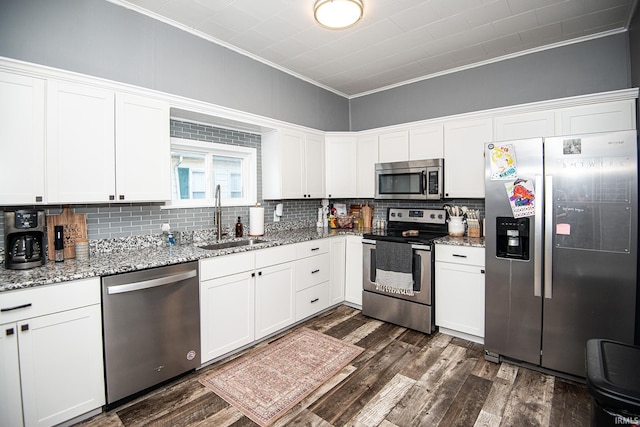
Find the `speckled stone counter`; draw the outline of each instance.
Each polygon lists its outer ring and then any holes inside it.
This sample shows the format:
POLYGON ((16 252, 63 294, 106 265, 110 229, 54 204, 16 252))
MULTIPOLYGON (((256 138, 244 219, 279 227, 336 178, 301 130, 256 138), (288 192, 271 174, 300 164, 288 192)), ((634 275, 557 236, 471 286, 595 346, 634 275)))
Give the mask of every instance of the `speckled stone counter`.
POLYGON ((434 243, 457 246, 484 247, 485 247, 485 238, 483 237, 478 238, 465 236, 463 237, 457 237, 447 236, 435 240, 434 243))
MULTIPOLYGON (((328 229, 302 228, 298 229, 267 232, 264 236, 259 238, 266 242, 248 246, 243 246, 219 250, 206 250, 198 247, 211 242, 198 242, 194 244, 188 244, 172 246, 164 245, 148 247, 132 248, 103 253, 93 254, 87 261, 80 261, 73 259, 68 259, 61 263, 47 262, 44 266, 26 270, 10 270, 0 267, 0 292, 8 291, 86 278, 123 273, 150 268, 194 261, 201 259, 289 244, 341 235, 362 235, 362 231, 343 229, 328 229)), ((225 239, 223 240, 243 240, 241 239, 225 239)))

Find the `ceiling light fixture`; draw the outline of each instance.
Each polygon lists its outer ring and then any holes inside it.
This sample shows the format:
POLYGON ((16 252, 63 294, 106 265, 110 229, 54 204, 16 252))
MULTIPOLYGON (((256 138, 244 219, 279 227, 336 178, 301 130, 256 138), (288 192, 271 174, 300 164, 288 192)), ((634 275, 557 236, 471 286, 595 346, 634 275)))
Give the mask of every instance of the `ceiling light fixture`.
POLYGON ((314 6, 314 17, 319 24, 330 29, 342 29, 350 27, 360 21, 363 15, 363 4, 362 0, 317 0, 314 6))

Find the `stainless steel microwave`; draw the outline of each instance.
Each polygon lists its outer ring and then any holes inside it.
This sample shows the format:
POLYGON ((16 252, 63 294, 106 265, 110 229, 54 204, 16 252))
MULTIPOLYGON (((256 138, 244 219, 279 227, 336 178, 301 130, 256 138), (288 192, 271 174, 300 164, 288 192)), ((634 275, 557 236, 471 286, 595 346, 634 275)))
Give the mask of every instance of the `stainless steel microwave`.
POLYGON ((443 196, 443 169, 444 163, 443 159, 428 159, 403 162, 379 163, 375 164, 375 199, 419 200, 440 200, 443 196))

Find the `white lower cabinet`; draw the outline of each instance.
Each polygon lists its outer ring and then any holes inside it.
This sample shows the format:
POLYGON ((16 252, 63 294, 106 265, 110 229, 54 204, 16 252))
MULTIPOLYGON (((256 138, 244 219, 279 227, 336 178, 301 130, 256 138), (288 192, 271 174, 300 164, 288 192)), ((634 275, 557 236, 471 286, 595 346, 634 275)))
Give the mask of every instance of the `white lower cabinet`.
POLYGON ((0 297, 0 306, 3 310, 0 316, 1 329, 0 348, 0 426, 52 426, 100 409, 105 402, 102 349, 102 330, 100 300, 100 278, 95 278, 54 285, 3 293, 0 297))
POLYGON ((330 239, 321 239, 297 244, 299 257, 296 263, 296 305, 295 309, 296 313, 296 322, 315 314, 329 307, 330 303, 330 289, 331 269, 330 248, 331 246, 330 239))
POLYGON ((341 236, 339 237, 330 238, 330 300, 329 305, 332 305, 342 303, 345 299, 346 250, 346 238, 341 236))
POLYGON ((485 286, 484 265, 484 248, 478 247, 455 246, 438 244, 435 250, 435 321, 441 332, 464 338, 476 342, 483 343, 484 331, 485 286))
POLYGON ((345 301, 358 306, 362 306, 362 284, 363 280, 362 267, 363 252, 362 243, 362 238, 359 236, 347 236, 346 239, 345 278, 345 301))
POLYGON ((259 339, 286 327, 295 322, 294 291, 294 262, 286 263, 260 269, 257 273, 256 284, 255 311, 255 338, 259 339))

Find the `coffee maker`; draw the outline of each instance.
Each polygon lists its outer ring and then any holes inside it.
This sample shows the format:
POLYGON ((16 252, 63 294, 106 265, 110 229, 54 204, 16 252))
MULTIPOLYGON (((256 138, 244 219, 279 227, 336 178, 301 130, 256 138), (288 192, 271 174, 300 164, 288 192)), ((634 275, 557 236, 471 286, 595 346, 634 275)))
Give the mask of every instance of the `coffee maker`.
POLYGON ((4 211, 4 218, 5 267, 9 269, 27 269, 39 266, 44 265, 46 260, 45 255, 45 212, 42 210, 28 210, 4 211))

